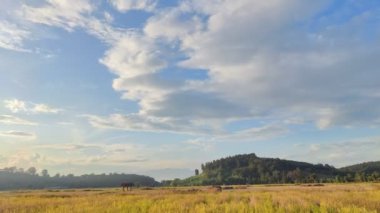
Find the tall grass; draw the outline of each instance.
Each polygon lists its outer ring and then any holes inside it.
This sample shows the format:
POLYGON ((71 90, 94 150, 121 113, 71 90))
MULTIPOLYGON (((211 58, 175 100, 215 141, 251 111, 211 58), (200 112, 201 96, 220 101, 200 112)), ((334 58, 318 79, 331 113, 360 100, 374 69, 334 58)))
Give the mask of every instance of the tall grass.
POLYGON ((380 212, 380 184, 343 184, 341 185, 330 185, 314 187, 304 186, 255 186, 219 192, 211 191, 207 187, 191 188, 160 188, 152 190, 142 190, 136 189, 129 192, 123 192, 119 189, 85 190, 28 191, 8 192, 0 193, 0 212, 77 212, 160 212, 164 213, 191 212, 257 212, 261 213, 270 212, 319 212, 323 213, 336 212, 380 212))

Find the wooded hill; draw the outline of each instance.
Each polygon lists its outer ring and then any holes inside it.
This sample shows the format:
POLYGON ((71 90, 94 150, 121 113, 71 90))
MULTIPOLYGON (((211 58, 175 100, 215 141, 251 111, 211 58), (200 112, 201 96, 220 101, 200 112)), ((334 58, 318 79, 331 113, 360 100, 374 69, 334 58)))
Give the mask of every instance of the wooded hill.
POLYGON ((377 172, 379 173, 380 171, 380 161, 375 161, 377 162, 367 162, 353 165, 345 167, 344 167, 340 169, 341 171, 359 173, 364 173, 368 175, 377 172))
POLYGON ((258 157, 254 154, 243 154, 224 158, 203 164, 201 165, 202 170, 200 174, 182 180, 178 179, 166 181, 162 181, 163 185, 169 185, 173 186, 182 185, 203 185, 226 184, 262 184, 285 183, 341 182, 366 181, 374 181, 380 179, 380 171, 379 162, 365 163, 339 169, 327 164, 313 164, 302 162, 272 158, 262 158, 258 157))

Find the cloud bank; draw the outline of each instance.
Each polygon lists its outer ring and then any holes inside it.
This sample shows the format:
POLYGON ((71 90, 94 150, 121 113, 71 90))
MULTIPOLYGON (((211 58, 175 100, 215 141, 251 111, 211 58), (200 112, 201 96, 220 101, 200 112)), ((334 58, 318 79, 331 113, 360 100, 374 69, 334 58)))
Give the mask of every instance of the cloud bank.
MULTIPOLYGON (((378 21, 379 6, 368 7, 363 3, 344 2, 339 8, 331 11, 332 1, 326 0, 309 3, 301 0, 282 1, 278 0, 259 1, 245 0, 230 1, 218 0, 207 1, 191 0, 179 1, 175 6, 164 8, 157 6, 159 2, 150 0, 142 1, 119 0, 109 1, 110 6, 125 14, 132 10, 151 11, 142 28, 125 29, 113 26, 111 19, 97 16, 98 5, 86 0, 80 0, 73 6, 69 1, 50 0, 39 6, 23 5, 20 17, 32 23, 62 28, 68 31, 83 29, 106 44, 108 48, 99 62, 109 69, 116 76, 112 86, 124 99, 136 102, 140 109, 132 114, 88 117, 91 124, 96 127, 108 126, 128 130, 174 131, 185 132, 207 128, 211 132, 224 131, 227 124, 241 120, 251 120, 261 122, 265 126, 272 122, 286 124, 290 120, 301 120, 305 123, 313 123, 318 129, 326 129, 335 126, 371 126, 380 124, 380 111, 375 106, 379 104, 379 41, 380 25, 378 21), (204 73, 202 78, 194 77, 196 72, 204 73), (349 13, 344 10, 356 11, 349 13), (178 72, 182 74, 173 77, 178 72)), ((21 47, 27 32, 17 32, 16 28, 4 22, 3 25, 16 35, 14 40, 8 42, 10 48, 21 47)), ((36 106, 38 111, 52 112, 48 106, 36 106)), ((22 111, 22 103, 12 103, 19 106, 8 106, 14 110, 22 111)))

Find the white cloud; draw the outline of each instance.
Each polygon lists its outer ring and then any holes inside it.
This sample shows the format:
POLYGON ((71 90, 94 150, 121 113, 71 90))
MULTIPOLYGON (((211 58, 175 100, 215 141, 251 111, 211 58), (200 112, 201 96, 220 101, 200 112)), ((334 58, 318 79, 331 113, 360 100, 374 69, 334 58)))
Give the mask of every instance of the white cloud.
POLYGON ((35 104, 35 105, 31 110, 32 112, 39 113, 51 113, 55 114, 63 110, 61 109, 53 108, 47 105, 43 104, 35 104))
MULTIPOLYGON (((344 31, 355 29, 363 33, 372 34, 364 29, 365 23, 376 18, 376 9, 364 12, 355 17, 346 18, 346 22, 338 26, 333 23, 324 23, 316 32, 308 32, 309 24, 314 21, 309 18, 324 6, 325 1, 312 3, 298 0, 284 2, 276 0, 260 1, 238 0, 240 1, 220 1, 219 4, 205 3, 207 10, 202 10, 196 7, 198 1, 193 1, 194 7, 199 12, 208 14, 208 19, 204 29, 194 33, 179 36, 181 48, 186 52, 189 58, 179 64, 190 68, 206 69, 210 79, 194 82, 192 89, 200 91, 213 91, 221 98, 245 108, 254 109, 254 116, 258 119, 270 115, 272 119, 280 118, 286 120, 296 115, 302 120, 313 121, 322 129, 335 125, 370 125, 379 123, 380 111, 370 106, 378 105, 378 99, 357 93, 363 90, 374 91, 379 89, 377 70, 379 64, 376 58, 380 53, 379 44, 376 40, 369 42, 357 33, 340 33, 344 31)), ((230 110, 230 113, 240 114, 241 110, 230 110)), ((378 30, 371 35, 380 35, 378 30)))
POLYGON ((71 32, 75 27, 86 25, 84 21, 86 16, 94 10, 94 7, 89 0, 77 0, 74 5, 71 0, 47 0, 46 4, 41 7, 31 7, 23 4, 22 12, 22 16, 26 19, 32 22, 51 26, 55 26, 63 28, 71 32))
POLYGON ((182 38, 192 33, 198 32, 204 28, 204 25, 200 17, 197 16, 190 13, 187 14, 183 8, 179 7, 180 8, 173 8, 160 11, 148 20, 144 28, 144 32, 150 37, 157 38, 161 37, 166 38, 171 40, 176 39, 180 36, 182 38), (185 16, 191 16, 191 19, 185 16))
POLYGON ((181 86, 180 82, 168 79, 163 78, 158 76, 159 75, 152 74, 140 75, 135 77, 127 78, 122 77, 118 78, 113 81, 113 88, 117 91, 123 92, 123 99, 134 100, 141 100, 141 105, 148 105, 150 101, 156 100, 160 100, 170 93, 176 90, 180 86, 181 86))
MULTIPOLYGON (((155 10, 142 29, 129 30, 116 28, 111 25, 112 18, 107 14, 100 20, 96 18, 93 13, 97 8, 88 1, 81 0, 75 7, 67 1, 50 0, 41 7, 24 6, 23 15, 31 22, 60 27, 70 31, 79 27, 110 45, 100 62, 117 76, 113 83, 113 88, 123 94, 124 99, 136 101, 140 107, 137 113, 125 116, 124 123, 112 115, 104 120, 117 122, 109 125, 122 129, 121 123, 127 126, 123 129, 155 129, 172 131, 176 123, 194 125, 193 129, 198 129, 201 122, 210 129, 219 129, 228 122, 247 118, 260 120, 267 118, 288 122, 296 116, 298 121, 315 123, 318 128, 323 129, 336 125, 348 126, 380 124, 380 110, 373 107, 379 104, 377 93, 379 89, 377 68, 380 49, 377 40, 369 40, 362 34, 369 34, 375 37, 380 34, 378 30, 368 32, 369 26, 365 23, 375 23, 379 11, 375 8, 370 8, 352 17, 346 16, 343 20, 339 11, 319 17, 314 16, 326 7, 328 0, 309 2, 298 0, 283 1, 279 0, 258 1, 246 0, 229 1, 217 0, 208 1, 190 0, 180 2, 176 7, 163 9, 155 7, 157 1, 111 1, 112 6, 121 11, 138 9, 151 11, 155 10), (161 75, 166 68, 170 70, 202 69, 208 76, 200 80, 189 79, 186 75, 174 80, 165 74, 161 75), (342 20, 337 25, 334 21, 326 22, 329 18, 342 20), (129 123, 131 119, 139 119, 138 125, 129 123), (177 64, 178 58, 185 59, 177 64), (172 122, 164 126, 163 122, 172 122)), ((349 1, 344 6, 353 6, 349 1)), ((178 129, 184 129, 180 124, 178 129)))
MULTIPOLYGON (((262 97, 256 97, 255 90, 256 78, 263 75, 252 73, 258 71, 271 62, 267 56, 259 57, 259 63, 248 58, 257 53, 253 46, 262 44, 259 38, 252 41, 252 37, 260 36, 264 39, 270 40, 273 36, 267 36, 282 27, 282 23, 287 24, 298 19, 288 12, 302 8, 311 8, 316 5, 306 4, 296 0, 286 4, 275 0, 259 4, 241 0, 236 2, 217 2, 220 4, 206 3, 204 10, 199 7, 200 2, 194 1, 189 1, 182 3, 177 7, 156 12, 147 22, 143 33, 133 32, 113 45, 101 62, 120 77, 114 81, 113 86, 115 90, 123 92, 123 98, 138 101, 140 108, 138 117, 144 117, 136 123, 148 122, 147 126, 132 129, 166 129, 172 132, 172 125, 152 125, 151 120, 162 120, 166 122, 174 121, 182 123, 189 123, 193 125, 201 123, 211 129, 218 129, 230 121, 245 118, 262 117, 267 114, 267 101, 261 102, 262 97), (207 68, 210 80, 192 81, 181 80, 177 82, 164 81, 154 76, 168 65, 166 60, 170 60, 169 50, 173 52, 175 48, 165 50, 165 59, 163 55, 161 38, 167 39, 166 45, 176 45, 176 40, 179 40, 179 50, 188 55, 189 59, 181 64, 194 68, 207 68), (255 19, 268 19, 270 25, 264 27, 261 21, 255 19), (281 19, 280 23, 269 14, 274 13, 281 19), (209 19, 196 15, 200 13, 208 13, 209 19), (255 8, 253 13, 248 8, 255 8), (247 23, 251 27, 244 27, 247 23), (229 44, 233 41, 237 44, 229 44), (246 98, 251 96, 256 98, 246 98), (250 101, 254 101, 253 105, 250 101)), ((113 120, 118 128, 122 127, 121 123, 113 119, 107 121, 113 120)), ((130 129, 131 123, 123 123, 126 129, 130 129)), ((309 9, 305 9, 304 16, 308 14, 309 9)), ((135 117, 136 115, 124 115, 128 117, 135 117)), ((110 122, 107 126, 113 126, 110 122)), ((180 127, 176 126, 179 132, 180 127)))
POLYGON ((7 100, 4 100, 4 104, 7 109, 14 113, 25 112, 29 112, 38 114, 41 113, 50 114, 54 114, 58 113, 62 111, 62 109, 54 108, 45 104, 43 104, 27 103, 27 102, 16 99, 11 99, 7 100))
POLYGON ((114 17, 109 13, 108 12, 104 12, 104 19, 105 19, 107 23, 112 23, 114 21, 114 17))
POLYGON ((112 16, 108 13, 104 13, 104 20, 96 18, 93 13, 97 10, 97 6, 94 2, 87 0, 77 0, 74 5, 70 0, 48 0, 46 3, 39 7, 31 6, 24 4, 19 12, 19 16, 23 19, 35 24, 41 24, 49 26, 62 28, 70 32, 78 28, 85 29, 90 34, 107 43, 112 43, 118 40, 124 33, 124 29, 115 28, 110 25, 112 21, 112 16))
POLYGON ((148 115, 160 117, 173 118, 191 120, 203 120, 205 121, 214 119, 228 121, 235 119, 247 118, 253 115, 250 109, 235 103, 229 101, 219 96, 215 93, 210 93, 198 91, 178 90, 169 94, 160 100, 155 100, 152 103, 144 105, 141 111, 148 115))
POLYGON ((142 10, 151 11, 156 7, 157 1, 158 0, 109 0, 112 5, 118 10, 122 12, 125 12, 131 10, 142 10))
POLYGON ((129 30, 127 30, 119 28, 115 28, 111 26, 109 22, 111 20, 100 20, 96 18, 92 17, 87 17, 89 18, 83 18, 83 21, 84 25, 82 26, 89 34, 94 36, 109 45, 112 45, 124 37, 124 35, 129 33, 129 30))
POLYGON ((22 119, 22 118, 17 117, 10 115, 0 115, 0 122, 1 124, 14 125, 37 125, 37 123, 22 119))
POLYGON ((164 124, 170 120, 163 117, 145 116, 147 109, 151 109, 151 106, 175 90, 180 86, 179 82, 165 79, 160 77, 156 74, 166 67, 167 63, 163 54, 158 44, 152 39, 136 31, 130 31, 117 41, 113 43, 111 48, 106 52, 104 57, 99 61, 103 64, 112 72, 118 76, 113 82, 114 89, 123 93, 122 99, 137 101, 141 107, 138 114, 122 115, 110 115, 111 120, 116 122, 115 126, 120 129, 138 129, 146 131, 149 129, 157 130, 163 130, 165 126, 170 132, 172 128, 172 124, 164 124), (122 127, 120 122, 115 120, 116 117, 123 117, 123 121, 126 126, 122 127), (131 123, 130 120, 137 123, 135 124, 131 123), (145 125, 143 122, 147 122, 145 125))
POLYGON ((32 140, 36 138, 36 134, 34 133, 27 132, 21 131, 2 131, 4 132, 0 132, 0 136, 5 137, 10 137, 15 138, 28 140, 32 140))
POLYGON ((113 72, 121 77, 128 78, 134 77, 147 74, 154 73, 166 66, 166 62, 160 58, 163 57, 153 41, 136 32, 130 32, 121 39, 115 43, 111 49, 106 52, 104 58, 100 60, 103 64, 107 66, 113 72))
POLYGON ((16 51, 28 52, 30 50, 26 50, 23 46, 24 40, 28 38, 30 36, 30 32, 27 30, 13 23, 10 23, 6 21, 2 20, 0 20, 0 48, 3 48, 16 51))
MULTIPOLYGON (((112 17, 109 13, 104 12, 104 19, 97 19, 93 13, 97 10, 97 3, 87 0, 79 0, 72 4, 72 2, 68 0, 48 0, 37 5, 32 2, 19 1, 5 2, 4 16, 0 16, 0 47, 12 50, 34 52, 40 54, 41 50, 37 48, 34 50, 25 49, 23 45, 26 40, 37 40, 43 38, 41 31, 38 27, 38 24, 62 28, 70 32, 74 31, 76 29, 82 28, 92 35, 107 43, 111 43, 118 39, 123 34, 124 29, 115 28, 111 27, 112 17)), ((52 54, 47 54, 47 57, 51 57, 52 54)), ((0 11, 4 9, 1 7, 0 11)))
POLYGON ((24 101, 22 101, 15 99, 11 99, 13 100, 4 100, 5 107, 11 111, 11 112, 15 113, 25 111, 27 111, 26 105, 24 101))

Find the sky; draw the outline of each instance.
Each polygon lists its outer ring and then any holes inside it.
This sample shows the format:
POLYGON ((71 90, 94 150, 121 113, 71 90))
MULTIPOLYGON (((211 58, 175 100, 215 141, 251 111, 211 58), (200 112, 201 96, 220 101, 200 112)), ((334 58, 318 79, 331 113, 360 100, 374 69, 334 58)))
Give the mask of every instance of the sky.
POLYGON ((339 167, 362 162, 380 160, 380 21, 380 2, 376 0, 265 0, 74 0, 0 0, 0 168, 14 166, 25 168, 48 169, 49 173, 73 174, 122 172, 151 175, 159 180, 190 176, 203 163, 219 158, 238 154, 255 153, 261 157, 270 157, 329 164, 339 167))

